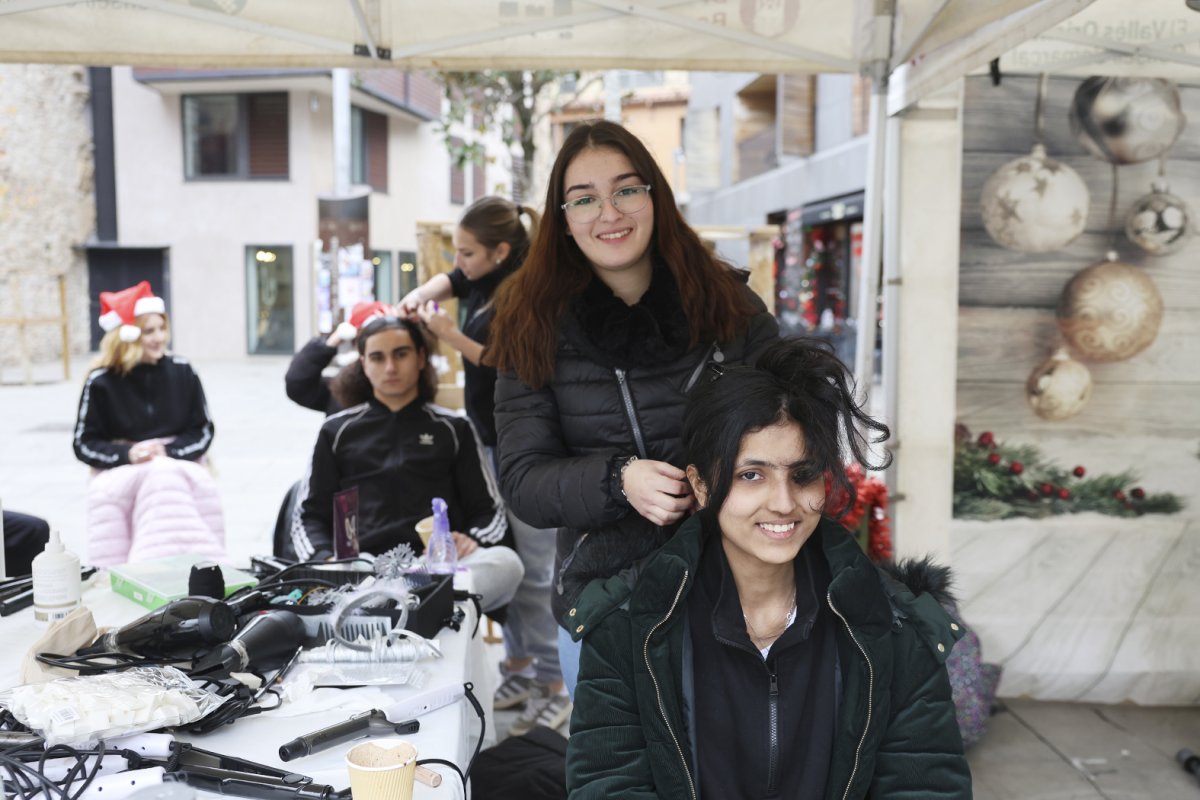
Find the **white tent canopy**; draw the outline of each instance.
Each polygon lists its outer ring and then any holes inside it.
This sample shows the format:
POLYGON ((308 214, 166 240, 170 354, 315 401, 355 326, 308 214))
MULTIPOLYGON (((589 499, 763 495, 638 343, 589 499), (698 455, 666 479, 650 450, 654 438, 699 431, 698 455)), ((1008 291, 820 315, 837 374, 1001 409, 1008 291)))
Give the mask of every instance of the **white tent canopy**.
POLYGON ((1005 20, 1023 12, 1019 34, 1026 39, 1091 4, 1089 0, 780 0, 774 2, 697 0, 439 0, 435 3, 406 0, 124 0, 117 2, 70 2, 66 0, 3 0, 0 4, 0 58, 17 62, 132 63, 147 66, 380 66, 382 61, 396 66, 467 70, 488 67, 553 68, 661 68, 776 72, 855 71, 861 65, 887 56, 887 37, 870 35, 876 18, 896 20, 891 51, 900 64, 972 36, 1000 34, 1005 20))
POLYGON ((306 0, 0 0, 0 61, 195 67, 389 66, 465 70, 485 68, 674 69, 795 73, 868 71, 875 77, 895 72, 888 111, 894 114, 935 89, 1000 56, 1004 70, 1023 72, 1152 74, 1179 79, 1195 75, 1200 63, 1200 16, 1179 0, 1143 0, 1134 6, 1126 0, 623 0, 306 0))

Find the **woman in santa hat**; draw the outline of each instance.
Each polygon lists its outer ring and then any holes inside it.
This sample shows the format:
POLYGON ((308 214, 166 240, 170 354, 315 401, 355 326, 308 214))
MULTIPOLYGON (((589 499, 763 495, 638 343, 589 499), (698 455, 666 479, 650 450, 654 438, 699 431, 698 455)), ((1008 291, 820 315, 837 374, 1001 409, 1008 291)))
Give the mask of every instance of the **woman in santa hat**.
POLYGON ((213 477, 200 463, 212 442, 214 431, 200 380, 187 360, 167 352, 169 325, 163 300, 153 295, 148 281, 118 292, 102 292, 100 325, 106 332, 100 344, 100 355, 83 385, 74 435, 75 456, 94 469, 88 496, 88 557, 92 564, 103 566, 183 553, 213 558, 225 557, 223 517, 213 477))

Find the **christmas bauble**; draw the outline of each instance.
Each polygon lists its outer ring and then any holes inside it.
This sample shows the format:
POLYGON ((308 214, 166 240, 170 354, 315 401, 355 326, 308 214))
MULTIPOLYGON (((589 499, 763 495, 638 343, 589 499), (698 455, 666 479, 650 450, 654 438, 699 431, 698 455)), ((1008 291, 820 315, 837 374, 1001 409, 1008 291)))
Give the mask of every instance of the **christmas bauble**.
POLYGON ((1028 378, 1026 386, 1026 398, 1032 409, 1038 416, 1048 420, 1063 420, 1078 414, 1086 405, 1090 398, 1092 390, 1092 378, 1085 365, 1071 358, 1065 349, 1061 349, 1033 370, 1028 378))
POLYGON ((1070 123, 1077 140, 1094 155, 1115 164, 1138 163, 1159 157, 1176 141, 1186 124, 1186 116, 1182 113, 1179 93, 1173 83, 1163 79, 1126 77, 1091 77, 1082 82, 1076 91, 1070 109, 1070 123))
POLYGON ((1126 232, 1129 239, 1151 255, 1164 255, 1177 251, 1185 244, 1191 232, 1192 215, 1185 201, 1169 192, 1169 186, 1163 181, 1155 181, 1152 185, 1153 191, 1137 199, 1126 217, 1126 232))
POLYGON ((1115 252, 1109 254, 1107 260, 1096 263, 1076 273, 1063 289, 1057 307, 1057 317, 1060 330, 1076 353, 1085 360, 1106 362, 1124 360, 1142 351, 1154 341, 1162 319, 1163 302, 1154 282, 1140 269, 1117 261, 1115 252))
POLYGON ((1048 158, 1041 144, 1034 146, 1031 155, 1010 161, 993 172, 984 185, 981 196, 981 214, 987 231, 996 242, 1007 248, 1030 253, 1048 252, 1062 248, 1078 237, 1085 227, 1090 200, 1087 188, 1080 176, 1070 167, 1048 158))

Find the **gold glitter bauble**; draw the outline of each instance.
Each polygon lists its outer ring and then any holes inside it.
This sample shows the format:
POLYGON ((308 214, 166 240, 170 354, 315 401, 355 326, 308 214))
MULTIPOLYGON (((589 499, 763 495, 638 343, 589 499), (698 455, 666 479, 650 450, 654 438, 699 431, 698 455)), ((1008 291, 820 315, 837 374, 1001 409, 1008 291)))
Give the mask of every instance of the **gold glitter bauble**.
POLYGON ((1116 261, 1116 253, 1110 253, 1108 259, 1092 265, 1076 273, 1063 289, 1057 307, 1058 324, 1062 333, 1075 352, 1085 360, 1107 362, 1127 359, 1147 348, 1156 338, 1163 316, 1163 302, 1155 284, 1141 269, 1116 261))
POLYGON ((1090 398, 1092 390, 1092 378, 1086 366, 1070 357, 1065 349, 1061 349, 1032 371, 1026 383, 1026 398, 1032 409, 1039 417, 1054 421, 1063 420, 1078 414, 1086 405, 1090 398))

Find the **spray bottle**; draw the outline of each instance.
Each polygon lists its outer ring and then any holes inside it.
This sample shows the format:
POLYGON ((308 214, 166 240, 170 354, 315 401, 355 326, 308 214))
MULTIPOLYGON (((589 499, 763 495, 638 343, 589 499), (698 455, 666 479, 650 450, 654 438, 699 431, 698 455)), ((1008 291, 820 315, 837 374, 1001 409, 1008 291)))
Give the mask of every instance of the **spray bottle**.
POLYGON ((65 550, 59 532, 56 528, 51 533, 44 550, 33 559, 31 569, 35 621, 40 624, 49 624, 64 618, 80 604, 81 584, 80 560, 75 554, 65 550))
POLYGON ((457 567, 457 550, 449 525, 447 504, 444 499, 435 497, 432 502, 433 516, 433 527, 425 555, 427 572, 438 574, 453 574, 457 567))

